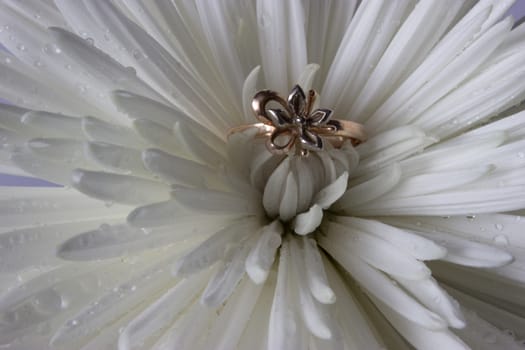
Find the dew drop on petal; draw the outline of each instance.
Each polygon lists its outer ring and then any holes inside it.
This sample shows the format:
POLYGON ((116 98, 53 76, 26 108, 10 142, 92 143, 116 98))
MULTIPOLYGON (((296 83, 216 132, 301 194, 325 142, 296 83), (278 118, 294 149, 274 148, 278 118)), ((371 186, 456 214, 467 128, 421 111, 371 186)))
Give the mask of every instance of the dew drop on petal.
POLYGON ((40 60, 35 60, 33 64, 33 65, 38 68, 42 68, 46 65, 40 60))
POLYGON ((493 240, 494 243, 499 246, 508 246, 509 244, 509 242, 507 236, 503 235, 498 235, 494 237, 493 240))
POLYGON ((42 50, 43 50, 44 53, 52 55, 56 55, 61 53, 62 52, 60 48, 60 47, 53 43, 49 43, 44 46, 42 50))

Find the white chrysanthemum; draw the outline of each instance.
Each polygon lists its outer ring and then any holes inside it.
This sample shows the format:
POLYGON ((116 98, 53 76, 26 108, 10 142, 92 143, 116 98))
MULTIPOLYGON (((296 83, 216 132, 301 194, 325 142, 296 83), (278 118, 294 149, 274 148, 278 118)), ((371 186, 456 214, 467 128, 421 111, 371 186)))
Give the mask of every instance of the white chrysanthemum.
POLYGON ((0 188, 0 345, 13 349, 322 349, 523 349, 518 339, 525 337, 525 220, 520 220, 525 203, 525 112, 507 111, 525 98, 525 24, 512 29, 513 21, 503 16, 514 1, 486 0, 381 0, 353 1, 249 0, 241 1, 39 0, 29 1, 5 0, 0 3, 0 41, 9 51, 0 57, 0 96, 13 104, 0 104, 2 172, 29 174, 66 186, 58 188, 0 188), (370 139, 355 148, 349 143, 301 156, 271 154, 252 128, 226 137, 231 127, 256 122, 249 104, 257 91, 270 88, 285 96, 295 84, 320 92, 320 106, 333 109, 335 117, 364 124, 370 139))

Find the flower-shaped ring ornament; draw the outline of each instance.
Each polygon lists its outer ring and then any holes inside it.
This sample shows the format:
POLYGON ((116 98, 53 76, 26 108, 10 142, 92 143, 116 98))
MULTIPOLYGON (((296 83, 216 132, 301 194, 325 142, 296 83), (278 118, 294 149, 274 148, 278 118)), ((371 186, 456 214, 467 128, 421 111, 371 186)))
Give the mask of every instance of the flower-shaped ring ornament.
POLYGON ((264 90, 257 92, 252 101, 252 108, 259 123, 239 126, 231 129, 229 134, 242 131, 251 128, 258 128, 258 135, 267 138, 266 143, 268 150, 274 154, 287 154, 293 151, 303 156, 307 156, 310 151, 320 151, 324 149, 325 142, 329 142, 333 147, 339 148, 348 138, 354 146, 366 141, 366 134, 363 125, 351 121, 331 119, 332 109, 315 108, 316 101, 318 94, 313 90, 309 90, 307 98, 301 86, 296 85, 289 94, 287 101, 276 92, 271 90, 264 90), (269 108, 271 102, 283 108, 269 108))

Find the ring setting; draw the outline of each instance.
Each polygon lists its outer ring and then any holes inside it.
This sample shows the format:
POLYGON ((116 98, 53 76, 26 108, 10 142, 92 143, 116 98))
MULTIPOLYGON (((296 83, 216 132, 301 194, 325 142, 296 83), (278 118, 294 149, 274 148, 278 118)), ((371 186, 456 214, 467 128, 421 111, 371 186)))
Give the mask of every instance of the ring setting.
POLYGON ((308 156, 311 151, 323 151, 326 141, 337 149, 348 139, 355 146, 367 140, 363 125, 345 120, 330 119, 334 111, 324 108, 315 108, 318 95, 314 90, 309 90, 307 97, 300 85, 295 85, 286 100, 273 90, 263 90, 256 93, 252 101, 252 109, 259 123, 238 126, 229 130, 229 135, 237 132, 241 132, 249 128, 256 128, 258 136, 266 138, 266 147, 272 154, 289 154, 294 151, 301 156, 308 156))

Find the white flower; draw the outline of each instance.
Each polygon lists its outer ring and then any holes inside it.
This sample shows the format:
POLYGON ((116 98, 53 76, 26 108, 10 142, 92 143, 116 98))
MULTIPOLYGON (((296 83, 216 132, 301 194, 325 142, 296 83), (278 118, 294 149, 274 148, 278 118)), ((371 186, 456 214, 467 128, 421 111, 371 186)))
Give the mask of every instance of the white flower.
POLYGON ((367 349, 523 349, 517 339, 525 337, 525 220, 520 220, 525 204, 525 112, 513 107, 525 98, 525 24, 512 29, 513 21, 503 16, 514 1, 407 0, 329 1, 229 0, 219 1, 57 0, 0 2, 0 41, 9 51, 0 58, 0 96, 14 104, 0 104, 2 172, 29 174, 66 186, 62 188, 0 188, 0 344, 11 349, 367 349), (256 122, 249 103, 258 90, 272 89, 285 96, 295 85, 318 90, 321 108, 333 109, 333 118, 363 123, 370 139, 359 146, 325 144, 305 157, 293 154, 273 155, 253 128, 227 136, 232 127, 256 122))

